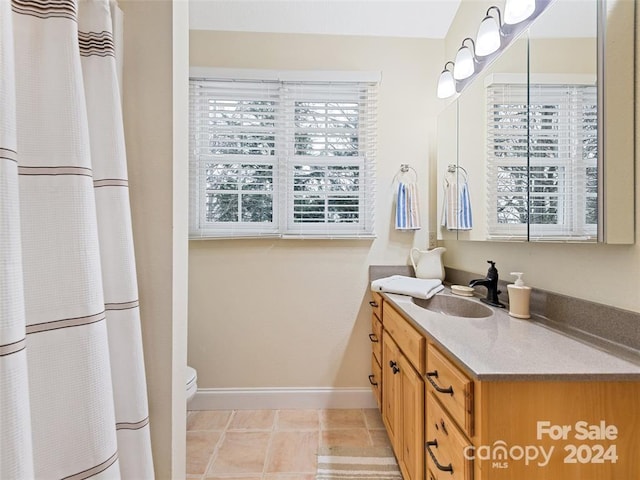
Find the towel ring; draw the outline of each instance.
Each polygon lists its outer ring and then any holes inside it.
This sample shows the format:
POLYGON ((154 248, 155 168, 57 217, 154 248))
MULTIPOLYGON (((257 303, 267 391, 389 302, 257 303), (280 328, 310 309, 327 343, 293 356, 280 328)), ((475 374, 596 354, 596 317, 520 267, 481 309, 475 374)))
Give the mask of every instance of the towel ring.
POLYGON ((415 176, 414 182, 417 182, 418 178, 417 172, 414 168, 407 164, 402 164, 401 163, 399 173, 398 171, 394 177, 394 181, 400 176, 401 176, 410 172, 410 171, 413 172, 414 178, 415 176))
POLYGON ((453 164, 449 164, 447 169, 447 173, 451 173, 451 174, 456 172, 456 170, 464 172, 464 179, 467 180, 468 178, 468 173, 466 169, 464 167, 453 164))

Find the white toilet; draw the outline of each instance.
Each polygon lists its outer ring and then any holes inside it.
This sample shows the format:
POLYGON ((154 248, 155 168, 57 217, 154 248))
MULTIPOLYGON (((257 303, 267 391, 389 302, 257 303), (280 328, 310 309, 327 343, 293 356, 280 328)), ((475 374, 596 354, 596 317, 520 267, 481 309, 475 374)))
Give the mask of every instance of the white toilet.
POLYGON ((186 398, 188 403, 192 399, 195 394, 197 390, 197 373, 195 369, 191 367, 187 366, 186 369, 186 398))

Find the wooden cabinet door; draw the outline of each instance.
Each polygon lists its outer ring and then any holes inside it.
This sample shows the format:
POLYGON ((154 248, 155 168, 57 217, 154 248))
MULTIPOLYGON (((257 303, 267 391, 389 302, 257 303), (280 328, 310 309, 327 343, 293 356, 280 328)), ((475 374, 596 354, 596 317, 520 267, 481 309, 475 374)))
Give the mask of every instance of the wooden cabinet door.
POLYGON ((393 340, 386 331, 383 332, 382 373, 382 399, 383 405, 382 414, 384 423, 393 448, 396 456, 400 457, 402 439, 400 435, 401 421, 402 423, 401 396, 402 392, 401 383, 400 367, 398 361, 402 354, 393 340))
POLYGON ((398 457, 406 480, 423 480, 424 474, 424 382, 405 357, 401 356, 399 361, 402 389, 402 427, 401 431, 402 441, 402 454, 398 457))
POLYGON ((375 356, 372 355, 371 360, 372 373, 369 377, 369 381, 371 385, 372 391, 376 400, 379 410, 382 411, 382 405, 381 401, 382 397, 382 392, 381 388, 382 380, 381 373, 382 371, 379 363, 375 356))

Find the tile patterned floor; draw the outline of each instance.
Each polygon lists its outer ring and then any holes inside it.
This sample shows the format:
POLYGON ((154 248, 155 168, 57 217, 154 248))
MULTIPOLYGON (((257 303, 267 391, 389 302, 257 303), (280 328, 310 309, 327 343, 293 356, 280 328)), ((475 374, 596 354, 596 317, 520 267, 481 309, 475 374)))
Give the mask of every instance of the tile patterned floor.
POLYGON ((368 446, 389 445, 379 411, 375 409, 335 409, 331 410, 244 410, 222 411, 190 411, 187 418, 187 478, 205 480, 314 480, 316 468, 316 454, 318 446, 368 446))

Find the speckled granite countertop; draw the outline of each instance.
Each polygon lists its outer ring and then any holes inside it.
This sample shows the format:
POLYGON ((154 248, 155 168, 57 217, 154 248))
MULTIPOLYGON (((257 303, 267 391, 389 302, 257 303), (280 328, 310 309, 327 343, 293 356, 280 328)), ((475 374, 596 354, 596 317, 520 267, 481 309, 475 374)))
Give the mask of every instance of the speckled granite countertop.
MULTIPOLYGON (((430 339, 451 355, 476 379, 486 381, 533 381, 537 380, 552 381, 590 381, 595 380, 618 381, 640 381, 640 352, 633 349, 617 349, 606 342, 588 341, 550 327, 541 321, 517 319, 509 316, 506 310, 491 307, 494 315, 484 318, 461 318, 433 312, 414 304, 409 296, 393 294, 383 294, 385 298, 408 320, 430 339)), ((451 295, 448 287, 442 294, 451 295)), ((480 302, 477 297, 469 300, 480 302)))

